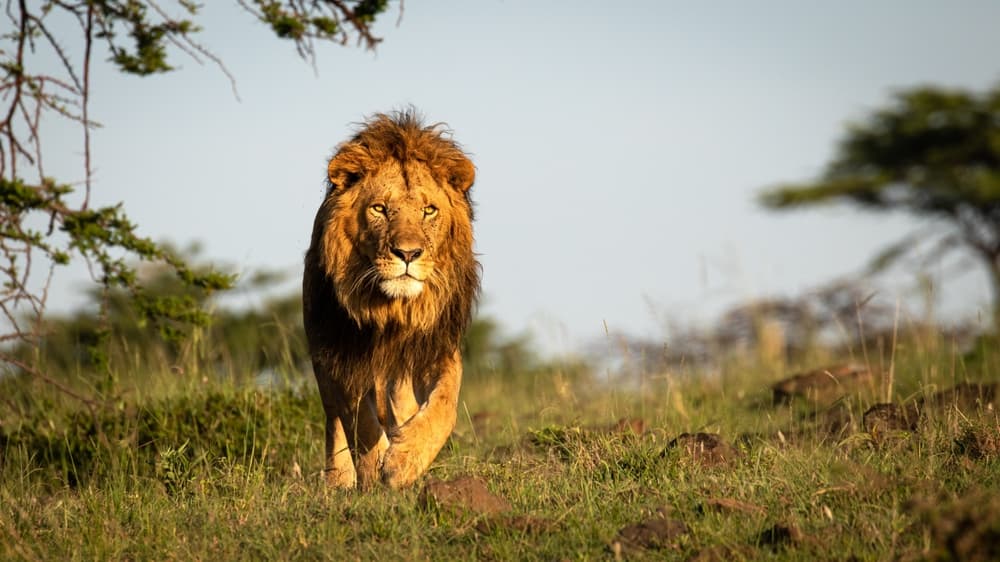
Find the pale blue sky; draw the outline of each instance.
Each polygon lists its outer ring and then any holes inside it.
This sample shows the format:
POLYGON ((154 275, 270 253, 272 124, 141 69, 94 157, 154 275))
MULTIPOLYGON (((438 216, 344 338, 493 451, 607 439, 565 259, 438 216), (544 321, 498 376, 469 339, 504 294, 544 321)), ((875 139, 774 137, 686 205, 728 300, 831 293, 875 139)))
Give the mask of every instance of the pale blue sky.
MULTIPOLYGON (((877 248, 918 224, 906 218, 864 214, 845 206, 791 214, 765 213, 753 201, 760 188, 776 182, 808 179, 822 169, 846 123, 885 103, 893 90, 928 83, 982 90, 1000 80, 1000 3, 915 1, 769 2, 425 1, 407 0, 400 26, 394 9, 377 29, 385 40, 376 53, 324 44, 317 51, 317 72, 231 2, 214 1, 204 8, 202 42, 223 59, 237 80, 242 102, 235 101, 225 77, 212 65, 200 66, 177 53, 178 72, 144 79, 117 75, 107 64, 95 70, 92 115, 106 126, 95 134, 96 196, 103 203, 125 201, 129 214, 152 238, 204 242, 207 256, 249 271, 259 266, 299 272, 316 208, 322 199, 325 160, 364 115, 414 104, 432 121, 446 121, 477 164, 477 246, 484 268, 484 311, 499 318, 510 332, 532 330, 546 350, 561 352, 609 328, 662 338, 664 317, 687 323, 708 318, 726 304, 757 296, 796 293, 862 267, 877 248)), ((939 290, 944 309, 972 316, 988 302, 986 279, 975 270, 939 290)), ((74 135, 49 145, 49 174, 80 178, 74 129, 53 128, 53 135, 74 135)), ((82 283, 76 274, 57 279, 51 301, 59 309, 80 301, 82 283)), ((882 295, 893 300, 912 288, 913 277, 900 275, 882 295)))

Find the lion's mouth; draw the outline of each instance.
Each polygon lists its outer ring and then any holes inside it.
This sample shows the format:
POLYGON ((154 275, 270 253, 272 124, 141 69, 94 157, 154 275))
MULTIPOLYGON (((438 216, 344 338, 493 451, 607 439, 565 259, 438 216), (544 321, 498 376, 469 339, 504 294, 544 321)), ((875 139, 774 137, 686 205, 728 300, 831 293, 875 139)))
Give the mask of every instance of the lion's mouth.
POLYGON ((411 298, 420 294, 423 288, 424 282, 411 275, 408 272, 394 278, 382 280, 378 285, 382 292, 391 298, 411 298))

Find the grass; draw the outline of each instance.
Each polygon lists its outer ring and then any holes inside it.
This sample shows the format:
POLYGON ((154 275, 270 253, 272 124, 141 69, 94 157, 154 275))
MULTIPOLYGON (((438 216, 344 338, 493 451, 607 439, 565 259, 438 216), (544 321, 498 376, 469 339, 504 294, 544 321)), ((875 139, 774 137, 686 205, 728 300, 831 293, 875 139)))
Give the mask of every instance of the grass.
MULTIPOLYGON (((368 494, 330 490, 321 484, 322 412, 312 381, 301 373, 272 388, 214 380, 193 364, 181 374, 167 369, 130 382, 114 405, 95 414, 31 382, 3 380, 0 390, 16 408, 0 419, 0 560, 276 559, 334 560, 591 559, 809 560, 824 559, 991 559, 1000 543, 1000 427, 995 410, 949 404, 930 410, 915 431, 867 432, 861 422, 864 411, 887 393, 879 385, 846 392, 831 405, 799 401, 787 406, 772 406, 769 385, 794 369, 746 360, 729 361, 713 375, 644 373, 641 388, 602 376, 599 383, 567 367, 516 374, 470 374, 463 389, 458 428, 430 471, 430 478, 477 477, 512 506, 509 514, 500 517, 426 506, 419 501, 420 486, 397 492, 378 490, 368 494), (710 467, 682 447, 667 447, 682 432, 716 432, 737 451, 730 459, 710 467), (664 517, 683 523, 687 531, 648 547, 636 546, 618 535, 627 526, 664 517), (641 419, 645 429, 640 435, 612 427, 621 418, 641 419)), ((985 345, 970 357, 924 334, 921 340, 901 338, 894 355, 893 397, 913 400, 963 381, 997 381, 998 351, 985 345)))

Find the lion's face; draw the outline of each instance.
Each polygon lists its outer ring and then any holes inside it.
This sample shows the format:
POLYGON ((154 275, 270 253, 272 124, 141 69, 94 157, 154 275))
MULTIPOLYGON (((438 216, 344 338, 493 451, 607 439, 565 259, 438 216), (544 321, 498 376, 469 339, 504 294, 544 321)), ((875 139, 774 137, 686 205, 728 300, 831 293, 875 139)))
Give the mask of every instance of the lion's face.
POLYGON ((435 325, 445 305, 459 296, 470 302, 479 283, 472 248, 472 214, 467 192, 474 179, 474 167, 460 150, 431 130, 422 129, 411 133, 424 137, 407 140, 405 156, 392 151, 361 142, 344 144, 329 164, 330 189, 318 219, 322 229, 323 268, 333 281, 337 300, 358 324, 367 324, 382 328, 391 323, 403 328, 427 331, 435 325))
POLYGON ((407 163, 404 167, 395 161, 383 166, 358 186, 359 232, 358 245, 363 258, 369 262, 370 270, 363 275, 386 296, 393 299, 407 299, 419 296, 427 283, 433 283, 440 274, 438 270, 439 249, 443 246, 453 218, 454 206, 448 192, 449 186, 438 185, 425 166, 419 163, 407 163))

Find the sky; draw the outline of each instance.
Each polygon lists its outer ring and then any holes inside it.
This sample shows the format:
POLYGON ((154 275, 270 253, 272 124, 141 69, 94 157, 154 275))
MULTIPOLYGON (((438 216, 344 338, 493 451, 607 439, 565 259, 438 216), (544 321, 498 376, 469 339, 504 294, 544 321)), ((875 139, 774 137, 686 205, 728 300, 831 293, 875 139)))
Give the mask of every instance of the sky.
MULTIPOLYGON (((206 258, 233 266, 245 275, 259 268, 286 270, 295 284, 324 187, 325 162, 367 114, 415 105, 430 122, 446 122, 476 165, 477 250, 483 265, 483 312, 497 318, 509 333, 530 333, 545 352, 568 353, 609 330, 667 339, 667 323, 704 323, 729 304, 766 296, 793 296, 862 269, 877 249, 923 224, 907 216, 866 213, 845 205, 785 213, 765 212, 755 201, 762 189, 780 182, 808 180, 823 170, 847 124, 886 104, 894 91, 925 84, 981 90, 1000 82, 1000 3, 976 0, 954 3, 905 0, 824 2, 778 1, 757 2, 410 0, 382 15, 376 33, 384 38, 376 52, 330 44, 317 46, 315 69, 233 2, 204 3, 199 41, 222 60, 237 82, 239 101, 219 68, 173 53, 177 72, 145 78, 120 75, 107 63, 94 68, 91 114, 104 126, 94 133, 95 202, 109 204, 121 201, 144 235, 182 245, 200 241, 206 258)), ((987 277, 970 262, 957 273, 933 266, 939 308, 955 318, 974 317, 988 307, 987 277)), ((79 130, 53 123, 46 155, 49 174, 80 180, 79 130)), ((49 303, 64 310, 84 302, 85 272, 79 267, 56 277, 49 303)), ((881 298, 912 300, 915 276, 906 271, 880 284, 881 298)))

